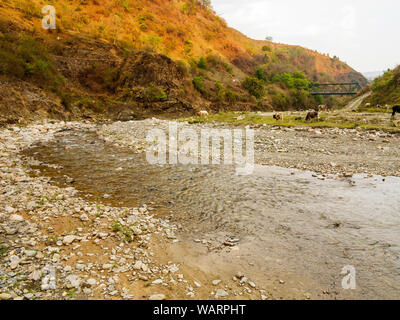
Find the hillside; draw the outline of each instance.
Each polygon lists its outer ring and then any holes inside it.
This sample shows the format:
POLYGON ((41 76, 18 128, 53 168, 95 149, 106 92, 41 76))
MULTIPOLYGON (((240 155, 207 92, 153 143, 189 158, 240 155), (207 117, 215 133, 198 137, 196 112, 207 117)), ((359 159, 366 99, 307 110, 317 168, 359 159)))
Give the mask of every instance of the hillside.
POLYGON ((400 105, 400 66, 399 66, 392 70, 389 70, 383 75, 377 78, 373 82, 370 87, 372 92, 371 96, 364 102, 370 102, 373 106, 378 104, 382 106, 386 105, 386 104, 391 106, 396 105, 400 105))
MULTIPOLYGON (((3 0, 0 5, 0 111, 4 121, 12 121, 35 114, 65 118, 84 115, 89 117, 102 116, 123 119, 140 118, 156 114, 180 115, 191 114, 200 109, 218 110, 225 109, 249 110, 288 109, 301 109, 323 102, 322 98, 310 98, 307 85, 311 82, 344 81, 358 81, 364 86, 367 82, 364 77, 336 57, 332 58, 300 47, 253 40, 231 28, 209 8, 194 0, 87 0, 76 1, 3 0), (46 4, 54 4, 57 14, 57 30, 48 32, 41 27, 41 8, 46 4)), ((333 104, 338 101, 331 98, 326 103, 333 104)))

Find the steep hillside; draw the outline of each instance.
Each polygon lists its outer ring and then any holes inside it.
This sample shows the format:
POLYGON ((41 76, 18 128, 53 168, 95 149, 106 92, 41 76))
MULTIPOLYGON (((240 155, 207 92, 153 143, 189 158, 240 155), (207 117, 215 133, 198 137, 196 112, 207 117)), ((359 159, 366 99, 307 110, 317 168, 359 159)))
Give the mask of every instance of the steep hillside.
POLYGON ((177 114, 191 113, 199 109, 277 109, 302 108, 322 102, 309 96, 307 85, 311 82, 342 81, 359 81, 362 85, 366 85, 366 79, 343 62, 304 48, 253 40, 231 28, 208 7, 195 0, 61 0, 55 1, 25 0, 1 0, 0 9, 0 112, 11 120, 37 112, 44 115, 69 117, 82 115, 91 116, 103 114, 107 117, 128 118, 149 116, 156 113, 177 114), (41 28, 41 8, 47 4, 55 5, 57 15, 57 29, 51 33, 41 28), (290 77, 295 81, 281 81, 290 77))
POLYGON ((392 106, 395 105, 400 105, 400 65, 393 70, 388 70, 383 76, 376 78, 371 85, 371 89, 372 93, 370 97, 365 101, 375 105, 379 105, 383 106, 387 104, 392 106))

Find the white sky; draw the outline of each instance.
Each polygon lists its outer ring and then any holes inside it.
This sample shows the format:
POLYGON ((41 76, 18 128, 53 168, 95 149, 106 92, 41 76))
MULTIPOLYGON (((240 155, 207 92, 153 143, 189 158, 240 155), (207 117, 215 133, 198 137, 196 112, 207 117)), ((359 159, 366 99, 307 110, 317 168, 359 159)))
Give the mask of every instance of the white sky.
POLYGON ((230 26, 255 39, 264 39, 268 35, 273 37, 275 42, 300 45, 304 47, 337 56, 341 59, 360 72, 375 71, 382 71, 400 64, 400 0, 394 0, 307 0, 212 0, 212 4, 218 15, 224 18, 230 26))

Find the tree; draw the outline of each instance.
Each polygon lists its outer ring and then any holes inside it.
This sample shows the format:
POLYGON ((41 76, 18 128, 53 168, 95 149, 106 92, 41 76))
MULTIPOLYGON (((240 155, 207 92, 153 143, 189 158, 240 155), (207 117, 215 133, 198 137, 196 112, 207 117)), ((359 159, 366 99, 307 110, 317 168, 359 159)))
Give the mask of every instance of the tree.
POLYGON ((246 77, 242 83, 242 87, 247 90, 250 94, 259 99, 265 96, 264 83, 263 81, 258 79, 254 77, 246 77))
POLYGON ((268 36, 264 39, 267 41, 272 42, 273 41, 273 37, 272 36, 268 36))

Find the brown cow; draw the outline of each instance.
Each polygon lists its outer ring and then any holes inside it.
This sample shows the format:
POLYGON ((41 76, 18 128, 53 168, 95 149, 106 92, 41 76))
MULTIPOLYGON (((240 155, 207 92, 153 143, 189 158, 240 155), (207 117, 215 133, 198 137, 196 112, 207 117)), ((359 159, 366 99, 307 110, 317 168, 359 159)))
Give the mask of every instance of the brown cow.
POLYGON ((327 106, 325 105, 319 105, 318 107, 318 111, 321 112, 328 112, 329 110, 327 106))
POLYGON ((283 114, 277 113, 278 114, 274 114, 273 117, 276 121, 284 120, 283 119, 283 114))
POLYGON ((317 120, 319 119, 319 115, 318 111, 311 111, 309 112, 308 112, 305 120, 308 121, 312 120, 313 119, 317 119, 317 120))

